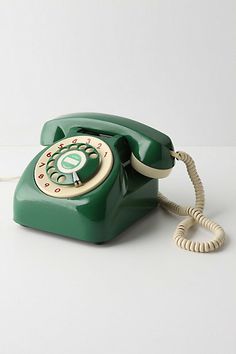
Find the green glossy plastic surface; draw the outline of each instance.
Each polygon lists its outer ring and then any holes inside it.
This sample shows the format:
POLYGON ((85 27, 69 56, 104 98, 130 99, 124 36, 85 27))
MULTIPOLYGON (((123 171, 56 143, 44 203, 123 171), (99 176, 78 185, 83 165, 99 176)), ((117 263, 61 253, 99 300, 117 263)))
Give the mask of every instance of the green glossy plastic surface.
MULTIPOLYGON (((131 134, 135 122, 131 121, 132 128, 128 126, 130 121, 126 122, 122 117, 122 121, 130 132, 129 138, 123 132, 124 124, 120 129, 120 134, 117 130, 117 122, 114 132, 110 124, 107 129, 103 115, 99 115, 104 128, 98 129, 90 114, 88 120, 84 117, 76 124, 77 118, 68 118, 69 127, 66 118, 55 120, 46 124, 43 129, 42 140, 43 144, 51 144, 71 134, 73 135, 82 122, 86 130, 85 134, 88 135, 87 127, 96 127, 96 132, 112 135, 110 137, 98 136, 110 146, 113 154, 114 162, 111 172, 104 182, 88 193, 81 196, 70 198, 54 198, 43 193, 36 185, 34 178, 34 171, 35 165, 41 155, 46 149, 40 152, 29 164, 23 174, 16 188, 14 199, 14 219, 18 224, 77 239, 95 243, 102 243, 110 240, 145 215, 151 210, 157 206, 158 181, 144 176, 136 172, 131 166, 129 160, 132 151, 131 147, 141 148, 139 154, 144 157, 143 152, 146 148, 148 152, 151 145, 156 147, 161 146, 162 156, 166 155, 162 152, 172 145, 170 139, 158 132, 162 137, 159 143, 156 139, 154 146, 151 142, 151 137, 149 143, 144 143, 144 149, 139 141, 135 142, 134 136, 142 137, 142 125, 135 125, 141 129, 131 134)), ((169 156, 167 161, 162 161, 163 168, 171 167, 173 163, 169 156)), ((76 135, 83 135, 81 129, 76 135)))
POLYGON ((168 169, 174 166, 174 159, 170 156, 169 150, 173 150, 172 142, 168 136, 148 126, 130 119, 112 115, 95 113, 77 113, 73 114, 67 115, 46 122, 43 128, 41 136, 41 145, 51 145, 56 141, 69 135, 71 130, 76 130, 89 131, 111 135, 119 135, 123 136, 127 139, 130 149, 138 160, 151 167, 159 169, 168 169))

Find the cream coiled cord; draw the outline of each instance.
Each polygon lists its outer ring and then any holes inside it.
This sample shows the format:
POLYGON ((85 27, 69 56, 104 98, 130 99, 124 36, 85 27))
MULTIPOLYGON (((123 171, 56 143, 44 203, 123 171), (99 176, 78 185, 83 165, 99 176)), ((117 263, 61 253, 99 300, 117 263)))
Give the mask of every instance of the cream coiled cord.
POLYGON ((160 193, 158 193, 158 197, 161 207, 175 214, 182 216, 187 216, 184 220, 179 223, 174 233, 173 238, 177 246, 186 250, 204 253, 214 251, 223 245, 225 238, 225 233, 222 227, 213 221, 203 215, 204 203, 205 202, 203 185, 196 169, 195 164, 190 155, 182 151, 175 152, 171 151, 171 155, 185 164, 187 171, 195 190, 195 207, 181 206, 171 201, 160 193), (200 242, 189 240, 187 236, 188 231, 196 222, 206 229, 210 230, 214 234, 214 238, 206 242, 200 242))

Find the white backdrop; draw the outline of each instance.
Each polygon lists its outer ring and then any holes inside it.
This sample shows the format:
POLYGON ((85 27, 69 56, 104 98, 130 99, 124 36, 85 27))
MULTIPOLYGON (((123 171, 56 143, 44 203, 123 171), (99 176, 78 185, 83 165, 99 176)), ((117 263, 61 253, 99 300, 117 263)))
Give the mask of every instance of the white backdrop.
POLYGON ((235 72, 234 68, 235 50, 234 27, 235 0, 200 0, 196 1, 178 0, 146 1, 130 0, 85 1, 73 0, 62 1, 56 0, 24 1, 0 0, 0 114, 1 124, 0 145, 30 145, 39 143, 39 136, 42 125, 45 121, 59 115, 73 112, 86 111, 103 112, 127 116, 153 126, 169 135, 177 145, 235 145, 235 115, 236 111, 233 101, 235 93, 235 72))
MULTIPOLYGON (((101 246, 86 244, 17 225, 12 220, 12 202, 15 183, 0 183, 0 354, 194 354, 235 354, 236 342, 235 332, 236 324, 236 246, 235 233, 236 187, 232 161, 236 161, 235 116, 236 69, 235 71, 236 42, 235 38, 236 0, 83 0, 0 0, 0 177, 20 175, 27 164, 39 150, 40 131, 44 122, 59 115, 79 111, 97 111, 127 116, 153 126, 169 135, 177 148, 183 148, 196 158, 197 166, 206 188, 206 215, 220 223, 225 229, 227 236, 226 244, 221 251, 208 255, 191 253, 178 250, 170 238, 180 219, 160 210, 151 214, 131 227, 111 243, 101 246), (218 161, 223 161, 223 168, 216 170, 218 161)), ((193 192, 182 165, 177 163, 170 177, 160 182, 160 191, 180 204, 193 204, 193 192)), ((202 241, 208 237, 201 228, 197 233, 202 241)))

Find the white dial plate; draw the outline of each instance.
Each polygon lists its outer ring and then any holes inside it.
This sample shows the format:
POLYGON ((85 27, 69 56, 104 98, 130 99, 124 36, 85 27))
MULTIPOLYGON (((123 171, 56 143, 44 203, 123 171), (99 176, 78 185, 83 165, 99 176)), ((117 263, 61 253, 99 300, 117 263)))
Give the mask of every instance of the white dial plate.
POLYGON ((47 149, 40 157, 35 167, 35 174, 34 172, 35 181, 40 190, 46 194, 54 197, 61 198, 66 198, 78 196, 86 193, 90 191, 100 185, 106 178, 109 174, 112 168, 113 162, 113 157, 112 152, 109 146, 102 140, 96 137, 92 136, 76 136, 64 139, 56 143, 47 149), (76 187, 73 185, 60 185, 54 182, 48 177, 46 169, 48 160, 52 157, 51 156, 57 152, 61 152, 65 146, 72 144, 76 144, 79 143, 89 144, 96 148, 99 153, 100 157, 100 167, 97 173, 91 179, 80 186, 76 187))

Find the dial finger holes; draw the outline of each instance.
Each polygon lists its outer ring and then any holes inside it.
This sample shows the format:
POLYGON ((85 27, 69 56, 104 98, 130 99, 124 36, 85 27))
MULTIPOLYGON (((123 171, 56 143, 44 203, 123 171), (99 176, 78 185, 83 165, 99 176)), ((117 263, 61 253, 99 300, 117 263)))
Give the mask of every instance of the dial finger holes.
POLYGON ((55 172, 56 172, 56 169, 52 166, 53 167, 49 167, 47 170, 47 171, 50 175, 55 172))
POLYGON ((66 147, 64 147, 60 149, 60 153, 64 152, 68 150, 68 149, 67 145, 66 147))
POLYGON ((61 153, 57 152, 53 154, 52 156, 54 159, 61 153))
POLYGON ((84 151, 87 151, 85 152, 89 154, 93 152, 94 150, 95 149, 88 147, 90 148, 88 148, 84 151))
POLYGON ((49 166, 47 167, 53 167, 54 166, 54 162, 56 161, 52 160, 50 161, 49 161, 47 165, 49 166))
POLYGON ((57 180, 59 176, 60 175, 56 172, 53 172, 50 176, 51 180, 56 181, 57 181, 57 180))
POLYGON ((57 177, 57 181, 58 183, 62 183, 65 182, 66 178, 65 175, 59 175, 59 177, 57 177))
POLYGON ((79 148, 79 149, 83 150, 86 149, 87 146, 83 144, 84 145, 80 145, 79 148))
POLYGON ((68 148, 71 150, 77 149, 77 145, 75 144, 73 145, 72 145, 68 148))
POLYGON ((96 159, 98 155, 95 153, 91 153, 89 156, 90 158, 95 159, 96 159))

